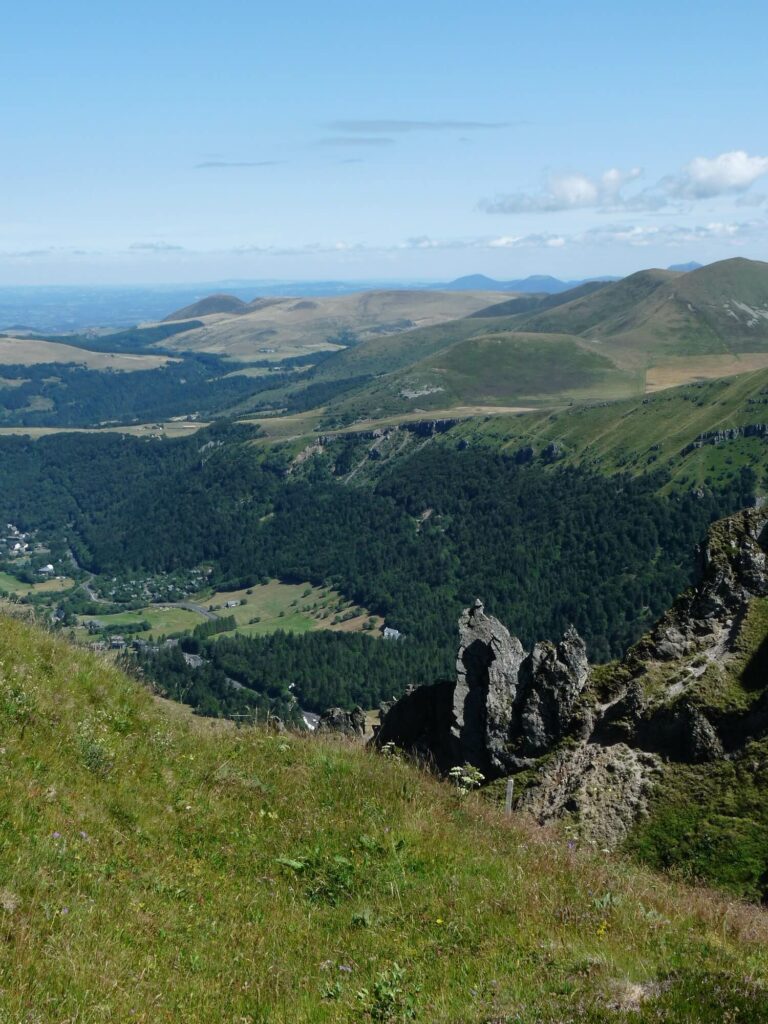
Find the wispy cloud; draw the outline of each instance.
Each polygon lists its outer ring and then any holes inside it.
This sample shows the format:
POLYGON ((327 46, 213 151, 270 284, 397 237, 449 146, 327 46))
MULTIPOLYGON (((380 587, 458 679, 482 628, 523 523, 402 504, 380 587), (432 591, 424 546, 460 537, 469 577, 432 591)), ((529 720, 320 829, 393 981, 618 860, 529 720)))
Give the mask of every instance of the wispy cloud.
POLYGON ((678 174, 665 176, 651 186, 632 191, 632 185, 642 177, 641 169, 635 168, 625 171, 613 167, 597 177, 578 172, 551 175, 540 190, 499 195, 480 201, 479 208, 491 214, 555 213, 581 209, 593 209, 601 211, 652 212, 667 209, 680 209, 683 203, 725 197, 738 197, 739 205, 760 205, 747 194, 751 186, 762 177, 768 176, 768 157, 750 155, 742 150, 723 153, 714 157, 696 157, 683 167, 678 174))
POLYGON ((317 141, 316 145, 320 146, 335 147, 371 147, 386 146, 394 144, 394 139, 390 137, 380 136, 334 136, 324 138, 317 141))
POLYGON ((344 133, 379 134, 402 134, 416 132, 477 131, 503 129, 522 122, 496 122, 445 120, 363 119, 361 120, 339 120, 330 122, 327 126, 329 130, 344 133))
POLYGON ((255 168, 277 166, 285 163, 285 161, 279 160, 245 161, 234 161, 211 160, 201 162, 195 165, 195 169, 219 169, 242 168, 255 168))
POLYGON ((479 250, 520 249, 559 249, 567 247, 602 246, 618 246, 646 247, 650 246, 673 247, 711 241, 737 245, 749 240, 768 235, 768 222, 759 220, 738 222, 716 221, 695 225, 685 225, 662 222, 658 224, 610 224, 571 234, 540 232, 492 237, 488 236, 458 239, 436 239, 429 236, 417 236, 408 239, 392 248, 429 251, 462 249, 479 250))
POLYGON ((704 224, 696 225, 659 224, 655 225, 612 225, 594 228, 574 237, 574 241, 593 244, 623 244, 635 247, 646 247, 652 245, 684 245, 712 240, 739 243, 766 231, 766 222, 735 222, 715 221, 704 224))
POLYGON ((539 232, 514 235, 437 238, 427 235, 413 236, 392 244, 379 245, 338 241, 329 243, 316 242, 291 246, 241 246, 234 250, 239 254, 261 254, 273 256, 371 254, 412 252, 521 250, 549 250, 569 248, 625 246, 640 248, 653 246, 670 248, 712 241, 735 245, 768 234, 768 223, 764 221, 744 222, 715 221, 691 226, 661 222, 653 225, 625 223, 611 224, 571 234, 539 232))
POLYGON ((10 259, 34 259, 43 256, 47 256, 56 251, 52 248, 46 248, 44 249, 12 250, 4 251, 0 253, 2 257, 10 259))
POLYGON ((159 252, 172 252, 183 251, 184 246, 169 243, 162 241, 156 241, 154 242, 136 242, 129 245, 129 251, 159 252))
POLYGON ((738 197, 735 201, 735 206, 740 207, 746 207, 755 208, 768 204, 768 195, 763 193, 748 193, 738 197))
POLYGON ((440 238, 427 235, 416 235, 397 241, 379 244, 344 240, 300 242, 293 244, 244 244, 218 249, 190 249, 164 242, 136 242, 123 249, 106 252, 55 247, 24 250, 0 250, 0 260, 17 261, 45 261, 53 256, 64 259, 94 257, 113 259, 150 257, 157 253, 184 253, 184 261, 211 256, 318 257, 355 258, 373 256, 395 256, 406 252, 427 254, 448 251, 497 253, 501 250, 524 250, 544 252, 563 249, 618 248, 690 249, 693 245, 716 244, 720 250, 737 249, 747 243, 754 245, 768 242, 768 218, 758 218, 753 220, 715 220, 694 224, 680 224, 661 219, 656 223, 614 222, 571 233, 541 232, 440 238))

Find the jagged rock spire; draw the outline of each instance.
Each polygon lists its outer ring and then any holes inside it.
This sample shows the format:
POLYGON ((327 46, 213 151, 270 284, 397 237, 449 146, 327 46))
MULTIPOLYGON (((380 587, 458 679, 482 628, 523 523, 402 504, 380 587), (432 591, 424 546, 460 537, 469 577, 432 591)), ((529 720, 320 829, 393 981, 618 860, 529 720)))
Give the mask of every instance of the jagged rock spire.
POLYGON ((499 620, 485 613, 483 602, 478 597, 459 619, 459 641, 455 681, 416 688, 387 710, 376 738, 378 744, 389 742, 411 749, 444 771, 458 764, 472 763, 490 779, 517 769, 525 759, 541 755, 562 737, 569 727, 574 705, 586 681, 588 670, 585 645, 572 626, 558 645, 538 643, 530 654, 499 620))

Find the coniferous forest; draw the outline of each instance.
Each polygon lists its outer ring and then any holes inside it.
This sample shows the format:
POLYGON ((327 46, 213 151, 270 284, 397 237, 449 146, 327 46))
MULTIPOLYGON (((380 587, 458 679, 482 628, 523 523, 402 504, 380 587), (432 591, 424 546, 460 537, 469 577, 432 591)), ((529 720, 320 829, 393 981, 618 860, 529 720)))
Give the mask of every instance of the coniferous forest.
MULTIPOLYGON (((124 436, 53 435, 35 441, 14 437, 0 439, 0 516, 26 529, 41 530, 71 552, 79 565, 94 573, 159 572, 208 564, 222 589, 246 586, 265 578, 330 585, 405 635, 397 642, 329 633, 251 638, 211 638, 204 642, 212 667, 258 693, 285 697, 289 684, 305 707, 319 709, 335 703, 372 705, 413 683, 428 681, 451 673, 457 614, 477 596, 529 646, 537 639, 558 638, 571 622, 585 638, 592 661, 606 661, 626 650, 695 576, 697 546, 711 521, 751 501, 756 481, 748 468, 725 491, 705 490, 670 496, 660 494, 662 477, 601 476, 581 469, 523 465, 496 453, 428 443, 359 487, 343 483, 327 460, 311 463, 304 474, 287 474, 287 454, 252 445, 253 428, 222 423, 181 441, 147 440, 124 436)), ((190 692, 211 712, 227 711, 232 694, 198 675, 190 692)), ((185 672, 176 661, 158 672, 185 672)))

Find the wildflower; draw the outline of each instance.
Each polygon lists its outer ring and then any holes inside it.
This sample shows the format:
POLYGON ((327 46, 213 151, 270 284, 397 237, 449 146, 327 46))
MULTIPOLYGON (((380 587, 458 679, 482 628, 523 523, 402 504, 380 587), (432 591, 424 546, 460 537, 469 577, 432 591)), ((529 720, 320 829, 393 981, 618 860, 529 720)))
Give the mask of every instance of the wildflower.
POLYGON ((52 834, 52 838, 56 840, 60 839, 62 834, 58 831, 54 831, 52 834))
POLYGON ((439 916, 436 920, 436 924, 441 925, 444 923, 442 918, 440 917, 439 916))
POLYGON ((341 964, 338 969, 342 972, 346 973, 350 973, 354 970, 352 967, 346 964, 341 964))
POLYGON ((69 907, 65 906, 61 908, 61 914, 65 916, 66 915, 68 915, 69 911, 69 907))
POLYGON ((82 839, 87 840, 89 837, 87 833, 87 832, 80 830, 79 834, 82 839))
POLYGON ((467 763, 462 766, 456 766, 451 769, 448 774, 450 778, 456 787, 460 795, 465 795, 475 788, 478 788, 485 780, 485 776, 473 765, 467 763))

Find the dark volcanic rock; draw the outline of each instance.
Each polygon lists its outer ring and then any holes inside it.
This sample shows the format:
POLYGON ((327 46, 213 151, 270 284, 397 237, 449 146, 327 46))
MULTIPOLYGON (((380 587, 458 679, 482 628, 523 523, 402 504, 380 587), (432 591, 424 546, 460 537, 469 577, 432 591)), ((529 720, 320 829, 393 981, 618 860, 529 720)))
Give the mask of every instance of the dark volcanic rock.
POLYGON ((355 737, 363 737, 365 733, 365 712, 358 705, 351 712, 337 707, 328 709, 321 715, 316 728, 316 733, 335 733, 355 737))
POLYGON ((517 801, 541 823, 567 816, 583 836, 608 847, 620 843, 650 806, 649 801, 661 777, 674 777, 678 765, 702 765, 735 756, 751 741, 768 735, 768 639, 754 636, 754 618, 746 618, 756 599, 768 597, 768 511, 752 508, 713 524, 701 553, 700 582, 682 596, 621 663, 604 667, 591 678, 583 640, 570 628, 559 643, 539 642, 529 654, 498 620, 486 614, 479 600, 460 617, 456 680, 413 689, 382 711, 382 725, 373 743, 391 743, 415 753, 444 773, 465 762, 476 766, 488 780, 531 768, 517 801), (734 673, 740 673, 739 700, 733 700, 734 673), (744 640, 751 657, 744 668, 744 640))
POLYGON ((441 772, 446 772, 453 766, 462 762, 459 746, 452 734, 453 716, 452 709, 453 681, 445 681, 426 686, 412 687, 398 700, 381 706, 380 713, 381 723, 371 742, 380 748, 391 742, 441 772))
POLYGON ((387 710, 373 742, 379 746, 391 742, 434 764, 441 772, 466 762, 475 766, 489 779, 504 775, 524 765, 530 757, 545 752, 565 734, 571 723, 573 710, 587 680, 588 668, 584 643, 574 630, 569 630, 559 645, 539 644, 527 655, 521 644, 496 618, 487 615, 479 599, 459 619, 459 648, 456 665, 456 681, 413 689, 387 710))
POLYGON ((557 646, 547 642, 537 643, 523 666, 521 685, 522 695, 518 729, 522 740, 522 753, 527 756, 540 756, 566 735, 571 725, 574 708, 587 680, 589 668, 584 641, 571 626, 557 646))
POLYGON ((485 615, 483 606, 478 598, 472 608, 465 610, 459 620, 460 645, 456 664, 457 678, 453 695, 453 721, 451 732, 461 750, 464 762, 473 764, 486 774, 501 774, 510 766, 508 744, 511 736, 520 667, 526 655, 521 644, 497 619, 485 615))
POLYGON ((461 420, 453 418, 445 418, 443 419, 438 419, 410 422, 402 424, 402 429, 410 432, 419 437, 426 438, 439 434, 445 433, 458 424, 461 420))

